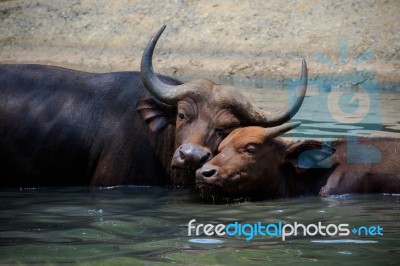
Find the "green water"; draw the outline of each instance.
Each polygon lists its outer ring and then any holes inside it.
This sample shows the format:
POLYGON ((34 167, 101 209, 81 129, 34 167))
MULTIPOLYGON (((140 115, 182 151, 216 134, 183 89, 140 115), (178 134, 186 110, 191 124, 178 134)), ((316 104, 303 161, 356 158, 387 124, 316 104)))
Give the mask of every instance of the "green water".
POLYGON ((306 197, 291 199, 278 199, 255 202, 212 202, 203 200, 196 192, 188 190, 144 187, 119 187, 99 190, 90 190, 81 188, 55 189, 50 188, 26 190, 1 190, 0 227, 0 264, 47 264, 74 263, 84 265, 161 265, 173 263, 179 265, 204 265, 208 264, 221 265, 319 265, 323 264, 354 265, 398 265, 400 261, 400 195, 347 195, 325 199, 316 197, 306 197), (196 223, 227 224, 237 221, 241 223, 277 223, 292 224, 296 222, 304 224, 349 224, 349 229, 362 226, 379 226, 383 228, 383 236, 357 236, 352 233, 347 236, 288 236, 285 242, 281 237, 258 236, 247 242, 244 236, 196 236, 194 231, 188 237, 188 222, 196 218, 196 223))

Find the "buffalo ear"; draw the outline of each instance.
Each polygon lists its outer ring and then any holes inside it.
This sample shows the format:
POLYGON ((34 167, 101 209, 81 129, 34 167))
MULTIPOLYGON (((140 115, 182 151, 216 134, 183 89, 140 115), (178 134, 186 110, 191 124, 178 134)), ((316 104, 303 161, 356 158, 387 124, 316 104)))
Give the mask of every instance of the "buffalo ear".
POLYGON ((140 100, 137 106, 137 110, 140 115, 145 122, 149 127, 152 132, 159 132, 165 128, 172 121, 173 113, 174 108, 172 106, 164 104, 154 98, 150 97, 151 98, 147 98, 140 100))
POLYGON ((331 146, 323 142, 314 140, 304 140, 306 141, 301 141, 291 144, 287 147, 286 160, 287 161, 298 170, 303 169, 316 168, 320 168, 316 165, 323 160, 331 156, 335 151, 331 146))

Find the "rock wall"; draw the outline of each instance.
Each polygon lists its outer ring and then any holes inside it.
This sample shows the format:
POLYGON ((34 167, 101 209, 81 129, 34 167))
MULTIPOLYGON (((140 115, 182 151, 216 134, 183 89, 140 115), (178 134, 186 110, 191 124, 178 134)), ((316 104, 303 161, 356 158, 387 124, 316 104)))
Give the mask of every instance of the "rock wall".
POLYGON ((332 75, 368 70, 374 72, 381 88, 397 88, 400 80, 400 0, 375 1, 371 0, 343 0, 333 1, 311 0, 293 0, 277 1, 254 0, 250 1, 234 0, 215 1, 211 0, 194 1, 174 0, 143 1, 135 0, 93 0, 71 1, 36 0, 29 1, 13 0, 0 2, 0 63, 39 63, 56 65, 94 72, 129 70, 138 70, 142 51, 149 38, 161 25, 166 24, 167 28, 155 51, 155 70, 184 79, 203 77, 217 81, 255 85, 257 81, 272 78, 279 81, 298 76, 300 71, 300 58, 307 58, 311 80, 332 75))

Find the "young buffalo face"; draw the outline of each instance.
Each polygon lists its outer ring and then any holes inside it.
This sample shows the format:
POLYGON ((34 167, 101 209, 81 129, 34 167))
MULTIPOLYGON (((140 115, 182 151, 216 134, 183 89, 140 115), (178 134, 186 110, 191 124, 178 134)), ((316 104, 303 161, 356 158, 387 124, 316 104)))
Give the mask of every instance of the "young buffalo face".
POLYGON ((227 197, 249 197, 253 198, 266 197, 283 196, 287 188, 287 179, 313 166, 332 154, 320 141, 302 141, 292 143, 276 137, 300 125, 300 123, 293 123, 292 125, 288 124, 272 128, 253 127, 237 128, 223 140, 219 146, 219 153, 196 172, 196 184, 204 196, 213 195, 221 195, 227 197), (300 160, 299 155, 304 152, 304 157, 300 160))

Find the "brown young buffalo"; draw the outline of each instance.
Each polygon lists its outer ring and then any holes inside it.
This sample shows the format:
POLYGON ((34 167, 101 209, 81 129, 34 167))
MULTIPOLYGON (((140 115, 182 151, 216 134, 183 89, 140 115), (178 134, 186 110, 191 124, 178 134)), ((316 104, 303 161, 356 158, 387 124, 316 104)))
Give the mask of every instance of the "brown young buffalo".
POLYGON ((196 182, 203 195, 221 195, 227 197, 248 197, 258 199, 268 197, 290 197, 304 195, 318 195, 323 197, 334 195, 352 193, 400 193, 400 139, 390 138, 359 138, 356 142, 343 139, 333 141, 329 145, 317 140, 308 140, 293 142, 277 137, 293 128, 301 123, 291 123, 272 128, 252 127, 239 128, 235 130, 224 139, 219 146, 219 154, 196 171, 196 182))

